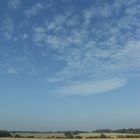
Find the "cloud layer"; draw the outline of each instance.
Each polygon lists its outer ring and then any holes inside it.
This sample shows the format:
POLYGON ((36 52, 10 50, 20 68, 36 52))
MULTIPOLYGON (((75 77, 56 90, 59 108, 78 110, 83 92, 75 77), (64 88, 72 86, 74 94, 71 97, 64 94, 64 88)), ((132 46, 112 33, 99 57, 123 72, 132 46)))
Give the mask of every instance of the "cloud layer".
POLYGON ((87 95, 96 94, 108 92, 115 90, 124 86, 125 86, 126 82, 127 81, 123 79, 119 79, 115 78, 117 79, 110 79, 93 82, 93 81, 88 82, 90 81, 87 82, 79 83, 72 84, 74 85, 66 86, 66 87, 56 91, 56 94, 65 95, 87 95))
POLYGON ((21 3, 21 0, 9 0, 8 3, 8 7, 11 9, 15 10, 20 7, 21 3))
MULTIPOLYGON (((43 75, 47 81, 51 83, 64 82, 80 82, 86 81, 90 85, 90 81, 109 79, 116 77, 125 79, 139 75, 140 69, 140 13, 139 15, 140 7, 140 1, 136 0, 98 1, 90 1, 80 6, 73 2, 75 0, 65 1, 52 1, 27 3, 30 1, 25 1, 22 4, 20 0, 9 0, 6 7, 10 8, 2 23, 1 30, 2 39, 1 40, 1 49, 0 53, 1 57, 0 66, 1 71, 17 74, 20 74, 21 72, 30 74, 35 73, 39 75, 43 75), (11 13, 11 10, 18 11, 14 17, 11 13), (4 47, 6 45, 9 47, 4 47)), ((76 2, 80 4, 80 1, 76 2)), ((87 87, 86 83, 84 87, 87 87)))

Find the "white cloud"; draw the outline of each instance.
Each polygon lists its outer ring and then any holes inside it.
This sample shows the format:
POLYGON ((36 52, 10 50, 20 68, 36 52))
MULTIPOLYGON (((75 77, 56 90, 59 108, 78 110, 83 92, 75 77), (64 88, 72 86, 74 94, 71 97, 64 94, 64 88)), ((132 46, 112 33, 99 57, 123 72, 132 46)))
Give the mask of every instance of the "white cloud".
MULTIPOLYGON (((28 9, 23 13, 28 17, 35 16, 39 16, 38 14, 40 13, 44 16, 40 16, 40 21, 36 22, 30 23, 28 19, 23 19, 26 20, 26 25, 19 28, 13 24, 12 20, 8 19, 4 22, 4 26, 2 32, 7 39, 13 39, 17 42, 21 40, 23 43, 23 40, 32 37, 32 41, 38 46, 42 46, 38 48, 38 53, 42 54, 42 58, 46 62, 46 57, 43 58, 43 56, 47 56, 52 55, 47 60, 52 61, 52 65, 59 64, 59 68, 53 71, 51 75, 48 79, 48 81, 72 81, 76 79, 87 80, 96 80, 104 78, 108 79, 108 78, 121 76, 133 74, 131 71, 140 70, 139 60, 140 62, 139 48, 139 44, 140 36, 139 32, 140 24, 140 19, 138 18, 139 8, 139 4, 136 4, 136 0, 132 1, 128 0, 128 2, 125 0, 123 1, 119 0, 111 3, 105 1, 102 3, 95 2, 95 5, 92 5, 85 9, 83 8, 80 12, 74 13, 74 8, 69 8, 60 13, 53 13, 57 5, 55 5, 53 10, 45 14, 46 16, 41 12, 46 10, 46 6, 44 6, 44 3, 37 3, 28 9), (32 29, 32 32, 26 32, 29 28, 32 29), (52 13, 52 16, 48 15, 48 13, 52 13), (17 37, 18 33, 20 35, 17 37), (118 11, 116 10, 118 7, 118 11)), ((34 56, 33 52, 29 51, 32 49, 27 49, 29 55, 34 56)), ((47 63, 43 64, 47 67, 47 63)), ((33 60, 37 58, 31 58, 33 60)))
POLYGON ((100 17, 101 19, 101 17, 103 18, 107 18, 111 16, 112 14, 112 8, 107 4, 101 4, 100 6, 98 5, 93 6, 84 10, 83 11, 83 15, 85 19, 84 27, 85 26, 89 26, 90 23, 93 18, 100 17))
POLYGON ((10 74, 17 74, 19 72, 14 68, 10 68, 6 70, 8 71, 7 72, 10 74))
POLYGON ((139 69, 140 67, 140 62, 139 64, 140 60, 140 41, 131 40, 127 42, 126 43, 123 49, 122 49, 112 56, 112 59, 115 59, 118 63, 119 61, 118 65, 119 63, 119 68, 122 68, 126 70, 132 70, 139 69))
POLYGON ((7 40, 11 40, 13 36, 14 26, 13 21, 9 18, 8 18, 4 21, 3 25, 2 29, 1 27, 2 33, 7 40))
POLYGON ((140 5, 136 5, 136 6, 131 8, 131 7, 126 9, 125 12, 126 14, 131 15, 139 15, 140 5))
POLYGON ((55 91, 55 93, 63 95, 89 95, 103 93, 112 91, 122 87, 125 86, 126 82, 126 80, 125 79, 121 79, 113 78, 115 79, 110 79, 98 81, 93 81, 80 83, 76 83, 72 85, 67 86, 57 91, 55 91))
POLYGON ((112 17, 107 19, 98 16, 100 12, 98 7, 93 8, 93 7, 87 9, 85 18, 85 22, 80 23, 78 27, 69 29, 64 32, 65 38, 60 36, 62 29, 56 33, 55 38, 59 40, 59 42, 52 40, 50 41, 52 42, 51 47, 55 46, 57 52, 61 52, 56 59, 64 61, 65 65, 61 70, 56 72, 53 76, 50 77, 49 81, 54 81, 58 82, 60 80, 89 79, 100 79, 101 77, 106 78, 117 76, 129 77, 131 72, 131 77, 134 71, 140 70, 140 55, 139 34, 135 32, 139 30, 140 24, 139 25, 140 20, 137 16, 139 6, 135 5, 130 5, 123 10, 124 14, 118 18, 115 17, 116 15, 110 5, 105 6, 112 11, 108 12, 108 16, 104 16, 106 17, 110 16, 110 12, 112 17), (99 19, 92 24, 90 25, 94 16, 97 16, 99 19), (130 15, 125 14, 126 10, 127 11, 131 9, 134 9, 130 15), (99 13, 92 13, 92 10, 97 10, 99 13), (85 26, 86 20, 89 20, 89 23, 85 26), (103 21, 104 22, 100 22, 100 17, 103 21), (65 45, 63 45, 64 39, 65 41, 65 45), (62 47, 64 51, 58 51, 62 49, 62 47), (56 42, 55 44, 52 43, 56 42))
POLYGON ((15 10, 21 5, 21 0, 9 0, 8 3, 8 7, 15 10))
POLYGON ((60 29, 62 29, 62 27, 66 21, 66 20, 68 16, 69 15, 60 15, 62 14, 58 15, 49 23, 46 23, 46 26, 48 30, 52 30, 57 31, 60 29))
POLYGON ((25 33, 23 33, 22 38, 24 40, 28 38, 28 35, 25 33))
POLYGON ((33 32, 33 39, 34 43, 40 46, 44 45, 44 42, 46 42, 46 37, 47 37, 45 28, 43 27, 39 27, 41 26, 37 27, 34 27, 33 32))
POLYGON ((79 15, 75 15, 70 18, 66 20, 66 26, 69 27, 74 27, 77 26, 75 27, 79 26, 80 22, 80 16, 79 15))
POLYGON ((28 17, 34 16, 40 13, 43 8, 43 5, 41 3, 37 3, 31 7, 31 9, 25 11, 24 14, 28 17))

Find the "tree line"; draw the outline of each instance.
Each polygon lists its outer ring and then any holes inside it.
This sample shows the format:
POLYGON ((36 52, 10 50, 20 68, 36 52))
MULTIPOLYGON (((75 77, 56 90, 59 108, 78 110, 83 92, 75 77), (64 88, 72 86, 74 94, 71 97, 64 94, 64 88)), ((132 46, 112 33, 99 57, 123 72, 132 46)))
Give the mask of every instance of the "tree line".
POLYGON ((140 134, 140 128, 130 128, 126 129, 119 129, 115 130, 109 129, 99 129, 91 132, 96 133, 123 133, 136 134, 140 134))
POLYGON ((0 137, 11 137, 11 133, 5 130, 0 130, 0 137))
POLYGON ((109 129, 99 129, 91 131, 85 131, 79 130, 69 131, 71 130, 67 131, 46 131, 42 132, 38 131, 9 131, 12 133, 63 133, 70 132, 74 134, 83 133, 92 133, 90 132, 95 133, 123 133, 136 134, 140 134, 140 128, 129 128, 127 129, 115 129, 117 130, 109 129))

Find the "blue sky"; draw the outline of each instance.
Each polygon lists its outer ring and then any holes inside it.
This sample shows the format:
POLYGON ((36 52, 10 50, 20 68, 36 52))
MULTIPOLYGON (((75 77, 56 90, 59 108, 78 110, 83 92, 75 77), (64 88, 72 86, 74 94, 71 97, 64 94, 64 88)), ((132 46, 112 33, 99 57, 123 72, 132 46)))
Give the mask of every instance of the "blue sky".
POLYGON ((140 127, 140 113, 139 109, 140 103, 140 85, 140 23, 140 1, 138 0, 74 0, 1 0, 0 3, 0 111, 0 125, 1 129, 16 130, 37 130, 41 131, 56 130, 91 130, 103 128, 110 128, 114 129, 136 127, 140 127))

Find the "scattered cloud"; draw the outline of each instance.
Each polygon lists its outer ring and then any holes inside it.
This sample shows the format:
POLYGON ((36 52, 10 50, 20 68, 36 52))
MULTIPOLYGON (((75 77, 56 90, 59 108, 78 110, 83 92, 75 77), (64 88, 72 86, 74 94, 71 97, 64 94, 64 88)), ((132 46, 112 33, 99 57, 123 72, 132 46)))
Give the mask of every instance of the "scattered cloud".
POLYGON ((23 43, 25 47, 12 47, 9 49, 10 55, 13 61, 7 60, 8 66, 9 68, 14 62, 15 68, 22 67, 26 72, 30 66, 31 73, 35 73, 43 71, 44 77, 47 75, 47 82, 63 82, 67 81, 70 82, 80 80, 79 86, 84 81, 96 81, 106 79, 111 79, 114 77, 122 78, 126 79, 134 75, 139 74, 140 68, 140 23, 139 13, 140 7, 140 2, 137 0, 125 0, 123 1, 119 0, 110 2, 108 1, 98 2, 96 1, 92 4, 88 6, 83 5, 80 8, 70 2, 69 1, 70 8, 65 8, 66 2, 62 1, 59 2, 48 2, 48 4, 41 2, 35 3, 34 1, 30 6, 23 8, 25 9, 23 17, 24 18, 23 22, 19 24, 14 18, 15 17, 6 18, 1 28, 2 34, 6 40, 14 40, 12 46, 23 43), (35 16, 40 20, 34 20, 34 18, 28 19, 35 16), (59 5, 64 4, 63 8, 59 5), (21 64, 23 58, 24 62, 21 64), (47 66, 47 73, 45 70, 47 66))
POLYGON ((21 3, 21 0, 9 0, 8 2, 8 6, 10 9, 14 9, 15 10, 20 7, 21 3))
POLYGON ((67 86, 55 92, 58 94, 63 95, 89 95, 103 93, 112 91, 122 87, 125 86, 126 82, 127 81, 123 79, 119 79, 115 78, 114 79, 110 79, 98 81, 95 82, 95 81, 75 83, 75 84, 67 86))
POLYGON ((22 34, 22 39, 24 40, 28 38, 28 35, 25 33, 22 34))
POLYGON ((4 37, 8 40, 11 40, 13 36, 14 25, 12 19, 8 18, 3 22, 3 27, 1 27, 2 33, 4 37))
POLYGON ((18 74, 18 71, 14 68, 8 68, 7 71, 9 74, 18 74))
POLYGON ((105 18, 109 18, 112 14, 112 8, 106 3, 101 5, 96 5, 91 7, 84 10, 83 11, 83 15, 85 19, 85 22, 84 26, 90 26, 88 24, 90 23, 91 19, 99 17, 97 18, 102 18, 100 17, 105 18))
MULTIPOLYGON (((65 66, 61 70, 57 72, 52 76, 50 77, 49 81, 54 82, 66 80, 85 79, 100 79, 101 77, 108 78, 116 76, 129 77, 131 73, 140 69, 139 63, 140 61, 139 48, 139 39, 138 30, 140 26, 138 23, 140 21, 137 15, 138 11, 137 4, 132 3, 127 7, 123 8, 125 9, 118 11, 122 14, 116 19, 116 14, 114 10, 111 5, 105 4, 101 5, 97 7, 90 7, 83 11, 83 17, 85 22, 79 24, 79 26, 74 28, 69 29, 65 30, 65 23, 62 22, 63 26, 60 31, 52 30, 56 33, 52 37, 56 39, 49 40, 49 44, 51 41, 51 49, 55 48, 58 53, 57 59, 65 62, 65 66), (105 15, 101 14, 99 9, 106 9, 105 15), (93 18, 98 18, 98 21, 93 18), (131 11, 131 13, 127 12, 125 11, 131 11), (61 36, 63 32, 64 36, 61 36)), ((45 39, 45 43, 48 43, 47 39, 45 39)), ((118 3, 121 7, 122 3, 118 3)), ((69 19, 73 19, 72 15, 69 19)))
POLYGON ((38 15, 41 11, 43 9, 43 5, 41 3, 37 3, 34 5, 29 9, 24 12, 24 14, 28 17, 30 17, 38 15))

